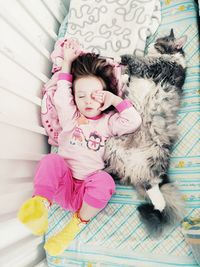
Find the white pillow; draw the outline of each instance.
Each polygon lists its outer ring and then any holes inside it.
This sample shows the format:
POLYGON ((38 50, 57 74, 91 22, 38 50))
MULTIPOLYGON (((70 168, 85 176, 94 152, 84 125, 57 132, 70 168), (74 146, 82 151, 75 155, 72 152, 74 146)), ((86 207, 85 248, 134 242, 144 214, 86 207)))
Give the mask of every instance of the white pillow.
POLYGON ((147 36, 154 33, 158 28, 161 18, 160 4, 159 0, 101 0, 79 0, 77 1, 71 1, 68 17, 68 24, 65 37, 70 38, 68 37, 76 38, 83 46, 85 50, 97 53, 103 56, 112 57, 116 58, 118 56, 125 53, 133 53, 143 55, 147 36))

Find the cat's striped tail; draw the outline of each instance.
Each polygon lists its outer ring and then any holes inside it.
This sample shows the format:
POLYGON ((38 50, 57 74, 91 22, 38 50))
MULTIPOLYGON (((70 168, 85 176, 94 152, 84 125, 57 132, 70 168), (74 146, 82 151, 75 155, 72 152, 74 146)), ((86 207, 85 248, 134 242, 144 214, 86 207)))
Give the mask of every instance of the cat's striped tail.
POLYGON ((141 220, 145 225, 149 233, 153 236, 158 236, 162 234, 164 230, 173 225, 174 225, 182 220, 184 216, 184 202, 178 190, 173 183, 166 183, 162 185, 161 185, 160 189, 162 196, 164 200, 164 204, 163 209, 156 208, 159 207, 160 203, 155 203, 155 198, 152 202, 142 204, 137 208, 139 212, 141 220))

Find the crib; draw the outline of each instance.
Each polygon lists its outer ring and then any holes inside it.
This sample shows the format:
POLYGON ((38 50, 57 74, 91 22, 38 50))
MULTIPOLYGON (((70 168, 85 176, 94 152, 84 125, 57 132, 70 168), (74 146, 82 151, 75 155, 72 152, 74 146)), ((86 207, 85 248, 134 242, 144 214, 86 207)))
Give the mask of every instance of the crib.
MULTIPOLYGON (((0 40, 0 60, 1 64, 0 85, 0 130, 1 134, 0 171, 1 191, 0 200, 0 267, 63 267, 67 266, 82 267, 146 267, 179 266, 192 267, 199 266, 196 262, 191 248, 185 240, 180 225, 176 225, 161 238, 154 240, 148 235, 139 219, 136 208, 138 203, 143 200, 138 198, 133 189, 129 186, 117 185, 117 192, 110 201, 105 210, 96 217, 61 256, 53 257, 46 255, 43 249, 44 238, 47 238, 60 229, 72 215, 54 204, 49 215, 49 229, 45 237, 34 237, 16 218, 16 214, 19 207, 25 200, 31 196, 33 187, 32 182, 35 168, 42 156, 56 149, 48 144, 48 137, 41 121, 40 115, 42 94, 41 89, 51 76, 52 63, 50 59, 50 55, 57 40, 65 36, 68 25, 68 14, 70 7, 70 0, 9 0, 0 2, 0 40)), ((160 26, 148 40, 150 42, 174 26, 179 34, 187 34, 189 39, 185 48, 188 68, 181 107, 178 118, 178 124, 180 128, 180 137, 172 154, 171 163, 169 173, 171 178, 176 181, 185 199, 187 216, 200 217, 200 177, 199 114, 200 84, 198 10, 197 2, 190 0, 186 1, 174 0, 161 0, 161 6, 162 20, 160 26)), ((122 4, 128 1, 115 1, 122 4)), ((91 14, 90 20, 94 19, 91 14)), ((139 44, 140 48, 144 42, 139 44)), ((137 53, 141 53, 139 48, 137 53)))

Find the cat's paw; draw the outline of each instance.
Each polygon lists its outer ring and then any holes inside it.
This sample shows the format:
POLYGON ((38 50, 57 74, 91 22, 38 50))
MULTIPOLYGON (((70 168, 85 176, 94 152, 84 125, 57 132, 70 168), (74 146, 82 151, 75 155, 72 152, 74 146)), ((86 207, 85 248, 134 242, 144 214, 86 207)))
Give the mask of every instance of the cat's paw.
POLYGON ((130 60, 131 60, 132 56, 127 54, 119 56, 121 57, 121 64, 126 65, 128 65, 130 60))

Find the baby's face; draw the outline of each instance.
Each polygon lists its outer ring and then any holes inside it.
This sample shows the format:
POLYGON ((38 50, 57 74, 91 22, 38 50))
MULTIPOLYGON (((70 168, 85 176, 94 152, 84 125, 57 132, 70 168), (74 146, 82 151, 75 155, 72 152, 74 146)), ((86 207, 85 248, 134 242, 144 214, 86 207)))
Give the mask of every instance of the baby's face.
POLYGON ((100 114, 102 112, 98 109, 102 106, 101 105, 100 103, 93 99, 92 94, 96 91, 103 90, 104 86, 103 87, 103 82, 99 79, 95 77, 91 76, 87 76, 82 78, 77 79, 74 83, 74 88, 75 100, 77 107, 80 112, 80 113, 89 118, 95 117, 96 116, 100 114))

